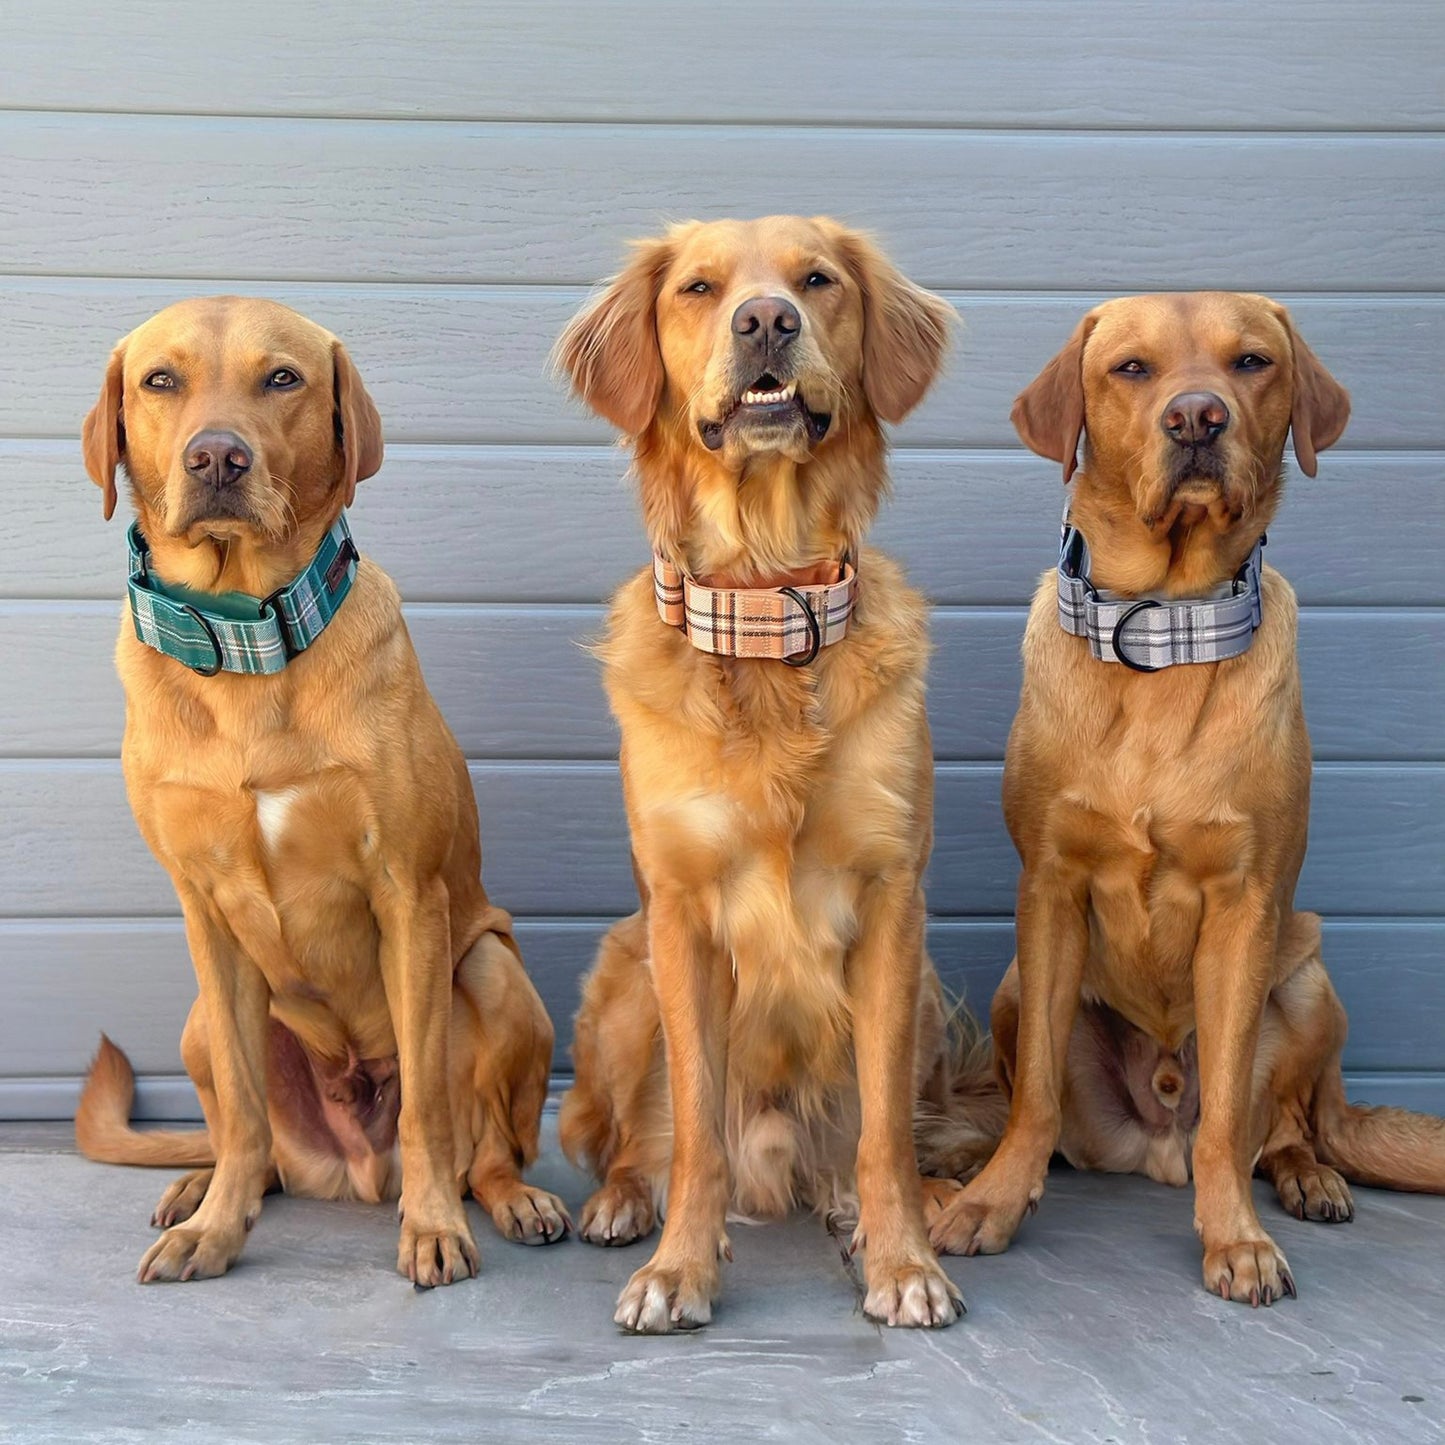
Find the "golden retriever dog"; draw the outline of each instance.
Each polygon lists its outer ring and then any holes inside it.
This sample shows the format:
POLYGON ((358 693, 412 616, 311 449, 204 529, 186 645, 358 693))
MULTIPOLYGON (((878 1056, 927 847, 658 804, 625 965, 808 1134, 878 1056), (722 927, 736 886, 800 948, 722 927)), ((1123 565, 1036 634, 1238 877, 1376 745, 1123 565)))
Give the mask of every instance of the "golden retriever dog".
MULTIPOLYGON (((939 1248, 966 1253, 1002 1251, 1040 1195, 1055 1146, 1078 1167, 1134 1172, 1182 1186, 1193 1173, 1205 1286, 1228 1299, 1266 1305, 1296 1289, 1288 1264, 1257 1218, 1250 1183, 1256 1165, 1299 1218, 1346 1221, 1354 1211, 1346 1182, 1445 1193, 1445 1123, 1430 1117, 1347 1105, 1339 1067, 1347 1020, 1321 961, 1319 918, 1294 909, 1295 884, 1305 852, 1311 767, 1296 653, 1297 604, 1286 580, 1258 562, 1257 546, 1279 503, 1287 433, 1306 477, 1347 425, 1349 398, 1297 333, 1285 308, 1263 296, 1210 293, 1116 299, 1094 309, 1014 406, 1014 422, 1025 443, 1072 475, 1081 434, 1085 453, 1068 520, 1085 551, 1066 546, 1065 563, 1115 621, 1092 641, 1061 626, 1061 578, 1045 576, 1027 622, 1021 702, 1007 747, 1004 815, 1021 858, 1016 957, 994 999, 992 1022, 1000 1079, 1011 1098, 1007 1132, 994 1158, 931 1224, 939 1248), (1131 629, 1131 619, 1153 611, 1177 630, 1169 605, 1230 598, 1245 623, 1216 660, 1159 656, 1157 635, 1131 629)), ((947 1125, 921 1134, 924 1158, 947 1169, 947 1125)))
POLYGON ((383 455, 380 419, 342 343, 320 327, 274 302, 214 297, 170 306, 118 343, 84 430, 85 462, 113 514, 118 465, 127 471, 137 516, 131 609, 163 609, 204 653, 190 665, 145 643, 127 614, 116 653, 128 705, 122 764, 139 831, 174 880, 200 990, 180 1044, 207 1121, 201 1134, 138 1133, 126 1124, 133 1078, 123 1055, 105 1040, 85 1088, 75 1130, 83 1153, 106 1162, 203 1166, 165 1192, 152 1221, 165 1229, 138 1267, 142 1282, 219 1276, 235 1262, 268 1190, 373 1201, 400 1196, 399 1270, 420 1287, 475 1274, 479 1257, 462 1203, 468 1187, 505 1235, 533 1244, 561 1238, 568 1225, 563 1205, 519 1174, 536 1153, 554 1034, 522 964, 508 917, 483 891, 477 812, 464 758, 424 683, 392 582, 345 539, 315 589, 338 599, 330 623, 309 641, 290 625, 279 671, 235 672, 224 618, 287 615, 287 589, 337 535, 357 483, 377 472, 383 455))
POLYGON ((666 1220, 656 1252, 623 1289, 615 1317, 627 1330, 662 1332, 707 1324, 718 1291, 727 1217, 776 1218, 796 1204, 857 1214, 854 1248, 865 1248, 866 1313, 894 1325, 947 1326, 963 1306, 928 1242, 924 1207, 957 1189, 953 1181, 920 1181, 910 1124, 917 1098, 946 1095, 951 1064, 939 986, 924 946, 923 872, 931 849, 933 772, 925 702, 927 610, 895 564, 860 542, 887 487, 883 422, 900 422, 926 394, 945 353, 952 308, 904 278, 865 237, 825 218, 688 223, 636 246, 628 267, 567 328, 556 353, 580 396, 630 438, 648 537, 658 560, 617 591, 601 651, 610 705, 620 725, 623 784, 642 911, 613 928, 585 985, 574 1050, 577 1077, 561 1109, 562 1146, 602 1180, 579 1221, 585 1241, 625 1245, 666 1220))

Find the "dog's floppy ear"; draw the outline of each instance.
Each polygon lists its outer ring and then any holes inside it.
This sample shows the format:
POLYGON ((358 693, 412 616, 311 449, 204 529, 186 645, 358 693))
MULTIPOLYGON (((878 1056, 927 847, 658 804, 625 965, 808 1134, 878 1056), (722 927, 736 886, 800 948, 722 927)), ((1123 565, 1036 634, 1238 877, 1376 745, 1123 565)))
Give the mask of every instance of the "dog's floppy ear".
POLYGON ((656 323, 656 305, 662 276, 675 254, 674 242, 667 237, 635 242, 632 260, 566 327, 553 350, 553 366, 570 377, 574 391, 588 406, 631 437, 643 433, 655 417, 665 381, 656 323))
MULTIPOLYGON (((868 236, 839 227, 830 227, 862 294, 864 307, 863 386, 868 402, 878 417, 889 423, 899 423, 918 405, 940 372, 957 314, 949 303, 906 278, 868 236)), ((821 217, 817 224, 829 224, 821 217)))
POLYGON ((112 517, 117 503, 115 472, 126 451, 122 413, 125 342, 115 347, 110 357, 98 399, 85 418, 82 429, 83 457, 88 474, 103 491, 103 515, 106 521, 112 517))
POLYGON ((382 426, 378 412, 343 344, 333 338, 332 347, 334 382, 334 421, 338 444, 342 448, 345 506, 352 504, 358 482, 369 478, 381 468, 384 450, 382 426))
POLYGON ((1084 348, 1097 320, 1092 311, 1080 321, 1065 346, 1050 360, 1039 374, 1016 398, 1011 411, 1011 420, 1020 437, 1032 451, 1063 465, 1063 483, 1070 483, 1077 466, 1077 450, 1084 428, 1085 406, 1082 367, 1084 348))
POLYGON ((1317 474, 1317 452, 1333 445, 1343 433, 1350 415, 1350 399, 1347 391, 1331 375, 1299 334, 1287 310, 1277 305, 1277 313, 1290 333, 1293 356, 1293 394, 1290 423, 1296 459, 1300 469, 1308 478, 1317 474))

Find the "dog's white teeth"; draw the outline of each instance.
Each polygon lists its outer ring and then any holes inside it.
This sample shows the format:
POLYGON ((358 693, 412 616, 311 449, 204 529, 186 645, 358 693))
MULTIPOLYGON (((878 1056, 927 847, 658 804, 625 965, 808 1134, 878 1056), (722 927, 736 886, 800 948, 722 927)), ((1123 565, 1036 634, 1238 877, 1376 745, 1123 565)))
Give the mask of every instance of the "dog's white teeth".
POLYGON ((742 394, 741 401, 747 405, 770 405, 782 403, 792 399, 796 390, 796 382, 790 382, 786 386, 770 391, 747 390, 742 394))

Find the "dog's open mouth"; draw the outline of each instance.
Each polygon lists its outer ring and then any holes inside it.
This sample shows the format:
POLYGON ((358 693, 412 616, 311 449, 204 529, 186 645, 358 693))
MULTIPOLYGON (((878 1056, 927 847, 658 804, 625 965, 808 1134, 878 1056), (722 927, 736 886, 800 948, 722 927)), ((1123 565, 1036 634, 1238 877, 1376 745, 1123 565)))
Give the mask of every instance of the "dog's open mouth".
POLYGON ((710 450, 721 449, 730 427, 770 430, 793 430, 801 426, 806 432, 811 445, 823 440, 831 423, 831 414, 810 411, 799 392, 796 379, 784 381, 770 372, 764 372, 742 391, 727 413, 718 420, 698 422, 700 437, 710 450))

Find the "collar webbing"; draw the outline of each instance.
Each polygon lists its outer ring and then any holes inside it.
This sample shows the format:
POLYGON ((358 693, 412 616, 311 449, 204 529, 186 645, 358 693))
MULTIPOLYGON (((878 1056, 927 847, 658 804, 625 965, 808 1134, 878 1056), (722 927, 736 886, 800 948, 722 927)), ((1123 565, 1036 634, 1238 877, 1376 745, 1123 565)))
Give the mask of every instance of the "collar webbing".
POLYGON ((831 583, 751 589, 706 587, 660 554, 654 557, 654 589, 659 615, 665 623, 683 631, 693 646, 706 653, 742 658, 775 659, 797 667, 812 662, 823 648, 844 638, 857 601, 858 580, 855 568, 847 557, 838 564, 839 578, 831 583))
POLYGON ((1151 672, 1179 664, 1218 662, 1247 652, 1261 621, 1262 534, 1232 580, 1219 586, 1209 597, 1188 600, 1148 597, 1122 597, 1096 588, 1089 575, 1090 561, 1088 545, 1081 532, 1070 524, 1066 510, 1057 575, 1058 613, 1061 627, 1072 635, 1087 637, 1093 658, 1107 662, 1119 662, 1136 671, 1151 672))
POLYGON ((360 560, 343 513, 323 539, 311 562, 291 583, 262 599, 241 593, 219 594, 209 607, 196 599, 205 596, 185 589, 185 597, 173 595, 160 580, 149 573, 149 548, 136 523, 129 528, 130 571, 128 589, 131 615, 138 640, 207 677, 222 671, 246 674, 276 674, 317 640, 348 595, 360 560))

